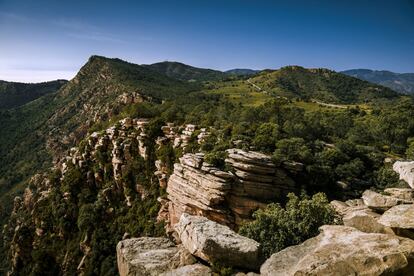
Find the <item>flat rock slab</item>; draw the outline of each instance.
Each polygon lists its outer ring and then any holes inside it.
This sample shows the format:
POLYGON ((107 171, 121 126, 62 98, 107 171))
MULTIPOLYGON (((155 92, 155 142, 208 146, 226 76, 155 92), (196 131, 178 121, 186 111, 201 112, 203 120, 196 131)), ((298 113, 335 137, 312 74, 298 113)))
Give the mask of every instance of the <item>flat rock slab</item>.
POLYGON ((341 226, 326 226, 321 227, 321 233, 316 237, 312 238, 297 246, 292 246, 272 255, 262 266, 260 270, 262 276, 278 275, 283 276, 311 275, 318 276, 333 275, 337 276, 360 275, 412 275, 414 268, 414 241, 409 239, 388 234, 366 233, 359 231, 353 227, 341 226))
POLYGON ((276 169, 275 167, 271 167, 258 165, 251 164, 240 162, 237 161, 230 158, 226 158, 225 161, 227 163, 231 164, 231 166, 235 168, 240 170, 257 174, 274 174, 276 169))
POLYGON ((388 188, 383 191, 393 197, 408 201, 413 201, 414 204, 414 189, 408 188, 388 188))
POLYGON ((226 226, 217 223, 200 216, 193 216, 183 213, 179 222, 175 226, 176 231, 185 248, 192 254, 202 259, 211 263, 218 262, 223 265, 234 267, 245 268, 254 270, 259 267, 260 244, 253 240, 236 233, 226 226))
POLYGON ((362 197, 364 204, 374 211, 383 212, 389 209, 394 206, 405 203, 409 203, 411 202, 402 199, 386 195, 381 194, 370 190, 366 190, 363 194, 362 197))
POLYGON ((271 167, 275 167, 275 165, 272 161, 271 156, 263 154, 263 153, 251 151, 246 151, 239 149, 229 149, 225 151, 228 153, 228 158, 238 162, 251 164, 256 165, 271 167))
POLYGON ((200 264, 192 264, 194 265, 189 265, 178 268, 167 272, 160 275, 161 276, 212 276, 213 274, 212 270, 208 267, 204 265, 200 264))
POLYGON ((186 265, 193 264, 195 261, 194 257, 182 246, 177 246, 168 239, 163 238, 141 237, 143 238, 133 238, 120 241, 117 246, 117 255, 118 269, 120 276, 136 276, 159 275, 164 272, 186 265))

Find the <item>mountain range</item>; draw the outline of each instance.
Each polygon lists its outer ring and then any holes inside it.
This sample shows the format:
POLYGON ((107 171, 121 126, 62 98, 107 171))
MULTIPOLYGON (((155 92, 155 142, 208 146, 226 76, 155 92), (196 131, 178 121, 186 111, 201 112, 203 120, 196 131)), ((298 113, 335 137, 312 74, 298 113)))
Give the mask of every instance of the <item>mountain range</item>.
POLYGON ((388 71, 383 70, 377 71, 378 70, 360 69, 353 69, 351 70, 342 71, 341 73, 364 80, 374 83, 382 85, 390 88, 398 92, 406 94, 414 94, 414 73, 396 73, 388 71))

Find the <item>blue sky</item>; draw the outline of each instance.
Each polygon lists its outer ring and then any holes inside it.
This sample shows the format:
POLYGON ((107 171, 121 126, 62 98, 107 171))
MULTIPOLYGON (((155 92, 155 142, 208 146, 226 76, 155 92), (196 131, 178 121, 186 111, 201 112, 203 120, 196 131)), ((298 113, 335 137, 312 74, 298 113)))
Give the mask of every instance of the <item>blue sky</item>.
POLYGON ((338 70, 364 68, 402 72, 414 72, 414 0, 393 0, 301 1, 297 0, 279 1, 226 0, 158 1, 76 1, 38 0, 34 1, 14 0, 0 0, 0 79, 31 82, 63 78, 71 79, 92 54, 116 57, 140 64, 169 60, 182 62, 195 66, 224 70, 234 68, 250 68, 254 69, 277 68, 287 65, 301 65, 305 67, 322 67, 338 70))

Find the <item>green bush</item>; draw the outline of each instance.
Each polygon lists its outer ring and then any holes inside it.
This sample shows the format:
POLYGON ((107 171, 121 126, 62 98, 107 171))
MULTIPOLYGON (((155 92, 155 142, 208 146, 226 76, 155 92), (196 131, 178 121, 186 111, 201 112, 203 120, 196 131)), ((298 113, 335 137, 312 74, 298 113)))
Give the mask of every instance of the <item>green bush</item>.
POLYGON ((279 251, 289 246, 296 245, 318 234, 318 228, 323 225, 328 224, 335 224, 338 220, 336 213, 330 205, 326 195, 322 193, 317 193, 310 198, 303 194, 300 198, 292 193, 288 194, 288 201, 284 209, 279 203, 269 204, 265 209, 259 210, 253 214, 255 220, 242 226, 239 231, 240 234, 258 241, 262 246, 263 257, 267 258, 274 253, 279 251))
POLYGON ((379 169, 379 170, 375 172, 374 177, 375 183, 375 187, 381 191, 385 189, 385 188, 398 187, 403 186, 401 187, 405 187, 408 185, 401 185, 400 183, 398 174, 392 170, 391 166, 384 166, 379 169))
POLYGON ((227 155, 226 152, 222 151, 215 151, 206 154, 204 160, 208 163, 218 168, 223 169, 225 168, 225 159, 227 155))
POLYGON ((408 139, 408 149, 407 147, 405 154, 406 152, 406 155, 407 159, 414 160, 414 138, 410 138, 412 139, 408 139))

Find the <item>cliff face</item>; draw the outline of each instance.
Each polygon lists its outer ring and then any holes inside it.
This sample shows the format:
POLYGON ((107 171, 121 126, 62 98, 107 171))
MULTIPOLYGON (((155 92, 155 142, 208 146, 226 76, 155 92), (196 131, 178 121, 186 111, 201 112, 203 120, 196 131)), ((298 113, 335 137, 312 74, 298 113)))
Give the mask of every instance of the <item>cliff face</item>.
POLYGON ((78 147, 71 149, 62 163, 58 164, 47 174, 37 175, 33 177, 22 198, 16 197, 13 213, 3 232, 5 241, 10 249, 9 254, 12 274, 34 274, 39 275, 45 271, 67 275, 99 273, 106 269, 113 270, 115 261, 113 250, 117 242, 125 235, 159 235, 163 232, 162 225, 157 225, 155 219, 158 210, 156 198, 160 195, 157 178, 153 174, 156 169, 154 164, 155 152, 154 134, 150 129, 159 129, 160 125, 153 128, 147 120, 126 118, 106 130, 94 133, 80 143, 78 147), (103 267, 95 267, 100 263, 103 267))
POLYGON ((293 179, 288 175, 296 173, 291 167, 288 171, 288 165, 284 167, 273 164, 270 157, 256 152, 248 152, 237 149, 229 149, 226 163, 229 171, 223 171, 205 162, 203 153, 187 154, 180 158, 180 163, 174 164, 174 171, 167 184, 167 199, 161 199, 162 205, 159 218, 168 220, 168 225, 172 227, 176 224, 183 213, 203 216, 232 228, 237 228, 245 221, 250 219, 253 212, 271 202, 283 200, 288 193, 298 191, 293 179))

